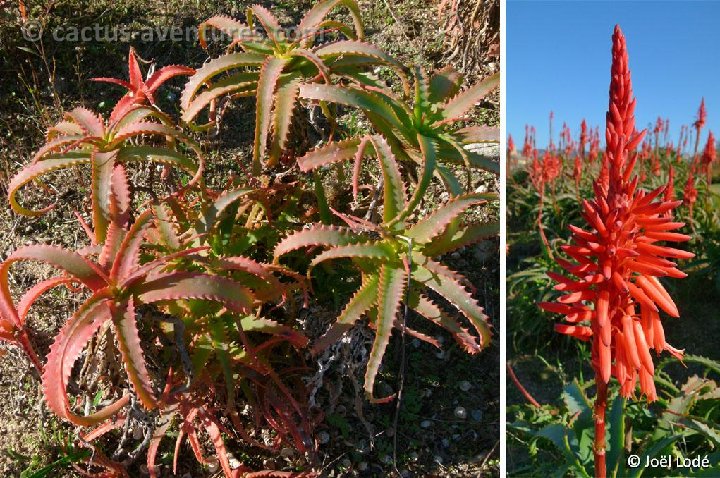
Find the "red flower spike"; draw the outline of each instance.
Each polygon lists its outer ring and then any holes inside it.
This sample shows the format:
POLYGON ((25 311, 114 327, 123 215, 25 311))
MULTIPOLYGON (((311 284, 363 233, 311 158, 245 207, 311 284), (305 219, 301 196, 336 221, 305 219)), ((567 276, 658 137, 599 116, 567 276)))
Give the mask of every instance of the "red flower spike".
POLYGON ((705 147, 701 158, 702 168, 706 176, 707 184, 710 185, 712 180, 712 165, 716 159, 716 155, 715 138, 711 130, 708 136, 707 142, 705 147))
MULTIPOLYGON (((658 309, 676 318, 680 312, 657 277, 683 277, 672 259, 693 257, 692 253, 666 246, 662 243, 688 241, 688 236, 674 232, 684 224, 672 221, 672 212, 680 203, 673 198, 674 171, 671 171, 667 185, 650 192, 640 189, 634 167, 637 157, 636 148, 642 141, 646 131, 636 131, 634 113, 635 106, 625 38, 617 26, 613 36, 612 60, 609 107, 606 117, 606 153, 603 157, 600 175, 594 184, 595 198, 583 202, 583 216, 589 226, 585 228, 571 227, 571 244, 562 248, 574 263, 558 259, 558 263, 575 277, 551 276, 558 284, 557 289, 567 292, 554 303, 544 303, 540 307, 552 312, 564 314, 568 325, 558 324, 555 328, 558 332, 592 342, 592 363, 598 379, 605 389, 611 377, 616 377, 621 385, 621 394, 626 397, 632 396, 638 383, 642 394, 651 402, 657 396, 653 379, 654 368, 649 350, 652 346, 658 351, 675 349, 666 344, 658 309), (595 313, 579 314, 591 303, 595 313)), ((549 180, 547 161, 553 156, 546 153, 544 160, 545 180, 549 180)), ((665 129, 665 122, 659 121, 655 128, 657 135, 665 129)), ((584 127, 579 144, 583 150, 587 135, 584 127)), ((649 158, 651 150, 649 143, 645 148, 649 158)), ((692 197, 686 187, 686 201, 692 197)))

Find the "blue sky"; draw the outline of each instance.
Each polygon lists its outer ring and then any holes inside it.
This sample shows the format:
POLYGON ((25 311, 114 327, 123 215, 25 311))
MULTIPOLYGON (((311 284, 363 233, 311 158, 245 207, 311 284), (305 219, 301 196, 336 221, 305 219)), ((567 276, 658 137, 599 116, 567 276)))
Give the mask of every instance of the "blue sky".
POLYGON ((543 148, 548 142, 548 114, 554 110, 553 133, 556 139, 563 122, 567 122, 576 138, 583 118, 592 126, 599 125, 604 140, 605 113, 608 105, 611 37, 615 23, 619 24, 627 40, 634 92, 637 99, 636 124, 640 130, 659 116, 670 118, 672 140, 677 141, 680 125, 693 123, 703 95, 708 112, 708 121, 701 142, 707 134, 708 125, 716 135, 720 132, 720 1, 553 1, 507 0, 506 34, 507 130, 513 137, 517 146, 522 147, 525 123, 537 128, 537 146, 543 148))

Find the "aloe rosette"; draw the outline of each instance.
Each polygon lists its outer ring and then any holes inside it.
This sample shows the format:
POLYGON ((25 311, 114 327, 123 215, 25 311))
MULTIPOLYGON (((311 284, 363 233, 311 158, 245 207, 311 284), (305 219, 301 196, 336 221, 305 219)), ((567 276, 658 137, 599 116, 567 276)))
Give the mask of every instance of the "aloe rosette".
MULTIPOLYGON (((266 319, 253 320, 252 311, 256 305, 256 295, 250 288, 221 274, 171 267, 176 261, 201 252, 203 248, 191 248, 141 263, 140 256, 146 230, 152 223, 152 209, 146 209, 131 225, 129 218, 130 195, 123 167, 116 165, 111 178, 111 219, 105 243, 74 252, 53 246, 34 245, 22 248, 10 255, 0 266, 1 303, 4 317, 12 317, 21 324, 32 305, 42 293, 61 285, 81 284, 92 294, 65 324, 55 339, 43 370, 43 389, 50 409, 61 417, 77 425, 93 425, 109 418, 129 402, 129 395, 89 416, 77 415, 71 410, 66 390, 73 364, 90 338, 107 322, 112 323, 128 377, 139 400, 148 409, 156 408, 158 404, 151 378, 146 367, 137 327, 137 308, 140 304, 165 306, 194 300, 216 302, 229 312, 251 317, 246 321, 248 329, 279 334, 302 344, 303 339, 300 334, 266 319), (28 291, 15 307, 7 287, 9 267, 17 261, 43 261, 62 271, 61 275, 42 282, 28 291)), ((226 258, 226 269, 242 270, 252 274, 260 267, 248 259, 226 258)))
POLYGON ((353 178, 354 192, 357 196, 360 163, 365 154, 375 154, 382 162, 381 155, 393 154, 403 164, 417 166, 419 179, 408 207, 396 218, 397 222, 407 217, 421 201, 434 177, 439 178, 453 195, 461 194, 464 188, 449 165, 459 165, 499 173, 499 164, 465 147, 470 144, 499 142, 499 129, 486 126, 471 126, 458 129, 456 123, 466 120, 471 109, 499 85, 499 75, 494 75, 462 91, 462 75, 450 68, 444 69, 429 77, 422 68, 416 68, 414 78, 414 100, 411 106, 388 91, 358 84, 346 86, 317 84, 301 85, 299 96, 305 99, 357 107, 368 117, 377 133, 388 146, 387 152, 377 147, 377 140, 372 136, 357 137, 330 143, 313 151, 298 159, 300 170, 307 171, 342 161, 355 161, 353 178))
POLYGON ((130 111, 134 106, 149 105, 156 107, 155 96, 158 89, 167 81, 178 76, 188 76, 195 73, 194 68, 178 65, 168 65, 154 72, 145 80, 139 66, 135 50, 131 46, 128 56, 128 68, 129 76, 128 80, 104 77, 92 78, 93 81, 115 84, 129 90, 118 102, 111 113, 110 122, 117 121, 130 111))
POLYGON ((298 249, 320 247, 323 251, 312 259, 307 275, 311 276, 313 268, 326 261, 340 259, 351 259, 362 275, 362 284, 328 332, 314 344, 313 351, 317 353, 330 345, 365 315, 376 332, 365 375, 365 392, 372 402, 386 402, 394 397, 375 398, 373 393, 374 383, 393 329, 403 329, 409 334, 437 346, 435 339, 405 327, 399 316, 402 302, 422 316, 450 332, 466 352, 474 354, 490 344, 491 331, 485 313, 467 288, 469 284, 462 276, 432 258, 498 233, 497 223, 477 224, 463 229, 460 224, 460 216, 470 208, 496 198, 493 194, 459 195, 410 227, 396 220, 398 214, 406 209, 408 199, 393 155, 386 155, 383 163, 384 193, 383 223, 378 225, 342 214, 338 214, 350 227, 340 227, 319 225, 291 234, 278 244, 274 252, 276 259, 298 249), (477 334, 473 334, 429 294, 428 290, 440 295, 467 319, 477 334))
POLYGON ((21 169, 12 179, 8 187, 8 199, 13 210, 20 214, 31 216, 41 215, 52 209, 54 205, 38 209, 29 209, 18 202, 18 192, 26 185, 50 173, 78 166, 89 165, 91 170, 90 182, 93 226, 95 233, 94 242, 100 244, 104 242, 110 221, 110 187, 112 174, 116 165, 130 163, 148 161, 176 168, 187 173, 191 178, 184 188, 189 188, 201 181, 204 162, 201 150, 195 142, 176 127, 170 118, 156 109, 144 106, 135 106, 115 121, 105 122, 102 117, 85 108, 76 108, 66 114, 65 119, 49 129, 46 143, 34 156, 30 164, 21 169), (192 155, 186 154, 183 149, 191 151, 192 155))
POLYGON ((682 352, 667 344, 660 318, 661 310, 672 317, 679 317, 679 310, 659 279, 687 277, 672 260, 693 258, 693 253, 659 244, 663 242, 681 242, 689 240, 689 236, 677 232, 684 224, 673 221, 672 212, 681 202, 663 199, 664 186, 648 192, 639 187, 639 178, 633 173, 638 157, 636 149, 646 133, 636 131, 634 118, 635 100, 633 96, 626 42, 620 28, 616 26, 613 37, 610 97, 606 129, 607 145, 600 176, 594 184, 595 197, 582 203, 583 216, 590 229, 571 226, 572 243, 561 248, 573 261, 558 258, 557 263, 573 277, 550 273, 550 277, 558 283, 556 289, 565 293, 554 302, 539 305, 547 311, 563 314, 566 323, 554 325, 557 331, 592 343, 592 361, 597 389, 595 404, 595 477, 606 477, 605 452, 605 414, 609 381, 613 375, 619 382, 621 396, 632 397, 639 381, 640 392, 651 402, 657 398, 654 381, 654 365, 649 349, 654 348, 657 353, 667 351, 681 359, 682 352))
POLYGON ((206 35, 208 29, 213 28, 228 34, 232 39, 227 53, 206 63, 190 78, 181 97, 182 119, 188 123, 193 122, 200 113, 208 108, 211 123, 215 120, 214 105, 220 97, 256 97, 256 117, 253 156, 253 173, 260 174, 262 161, 267 157, 266 166, 271 167, 277 163, 286 144, 300 87, 305 84, 332 83, 336 77, 345 77, 372 84, 378 83, 365 73, 373 66, 389 66, 404 78, 404 67, 388 54, 373 45, 363 42, 363 29, 358 6, 354 0, 324 0, 307 12, 298 25, 291 29, 283 28, 271 12, 259 5, 254 5, 247 10, 247 24, 225 16, 212 17, 199 26, 199 38, 202 46, 207 48, 206 35), (327 19, 329 13, 344 6, 353 18, 353 25, 327 19), (317 37, 333 30, 343 35, 348 39, 315 46, 317 37), (254 20, 259 22, 266 35, 261 37, 254 30, 254 20))

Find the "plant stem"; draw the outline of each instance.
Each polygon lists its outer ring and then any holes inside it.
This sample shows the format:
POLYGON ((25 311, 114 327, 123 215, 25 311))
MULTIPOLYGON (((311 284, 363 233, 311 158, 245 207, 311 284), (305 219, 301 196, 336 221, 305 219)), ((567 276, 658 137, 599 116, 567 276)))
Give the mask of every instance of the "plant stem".
POLYGON ((595 433, 594 440, 594 452, 595 478, 606 478, 606 456, 605 433, 605 417, 607 404, 608 388, 608 384, 604 382, 599 371, 596 369, 595 376, 597 391, 594 408, 595 433))

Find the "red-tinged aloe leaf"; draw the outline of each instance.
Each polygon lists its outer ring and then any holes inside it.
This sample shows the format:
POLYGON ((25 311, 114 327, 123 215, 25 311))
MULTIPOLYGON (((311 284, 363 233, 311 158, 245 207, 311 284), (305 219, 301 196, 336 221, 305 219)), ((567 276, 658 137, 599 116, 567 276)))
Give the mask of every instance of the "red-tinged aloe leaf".
POLYGON ((87 109, 79 107, 65 114, 65 118, 73 121, 81 127, 87 136, 98 138, 102 138, 105 133, 105 127, 102 118, 98 115, 87 109))
POLYGON ((173 149, 161 147, 149 146, 123 146, 118 152, 116 160, 121 163, 126 163, 134 161, 150 161, 165 165, 176 167, 192 175, 196 175, 200 167, 198 163, 191 158, 173 149))
POLYGON ((291 472, 287 471, 267 470, 247 473, 236 470, 231 478, 315 478, 320 475, 315 472, 291 472))
POLYGON ((423 159, 423 172, 410 200, 401 212, 391 223, 399 222, 413 213, 424 197, 428 187, 435 173, 437 166, 437 146, 433 140, 419 133, 417 136, 423 159))
POLYGON ((129 82, 133 90, 135 90, 134 93, 138 93, 142 84, 144 83, 142 73, 140 69, 135 50, 132 46, 129 51, 128 58, 128 66, 129 82))
POLYGON ((258 19, 271 40, 276 45, 283 39, 284 35, 282 28, 275 16, 270 11, 264 7, 256 4, 251 6, 249 10, 249 14, 258 19))
POLYGON ((303 84, 300 88, 300 97, 312 100, 325 101, 355 107, 372 112, 394 127, 401 130, 405 127, 393 109, 384 98, 377 94, 357 88, 332 85, 316 84, 303 84))
POLYGON ((485 97, 489 93, 498 87, 500 78, 499 73, 496 73, 464 91, 460 93, 444 104, 441 108, 442 115, 445 119, 444 122, 451 122, 463 116, 481 99, 485 97))
POLYGON ((189 76, 195 74, 195 69, 189 67, 178 65, 168 65, 155 72, 147 81, 146 83, 148 91, 152 94, 163 84, 167 81, 177 76, 189 76))
POLYGON ((141 302, 148 303, 189 299, 211 300, 222 304, 230 310, 240 313, 246 313, 250 311, 253 305, 254 298, 252 293, 247 289, 234 281, 223 277, 197 273, 172 273, 162 275, 158 278, 141 284, 135 287, 136 295, 141 302))
POLYGON ((161 442, 172 424, 172 420, 168 418, 165 422, 154 430, 147 452, 146 459, 146 465, 150 478, 158 478, 157 467, 155 464, 158 450, 161 442))
MULTIPOLYGON (((80 145, 84 146, 83 141, 87 136, 83 134, 80 127, 76 125, 80 132, 79 134, 64 135, 57 137, 49 137, 48 142, 41 147, 34 155, 30 165, 33 165, 42 160, 51 153, 67 149, 73 149, 77 146, 80 145)), ((62 154, 55 154, 54 158, 66 156, 62 154)), ((74 154, 84 153, 81 151, 73 151, 74 154)), ((89 150, 83 154, 89 155, 89 150)))
POLYGON ((98 256, 98 265, 104 270, 111 268, 112 262, 116 256, 125 232, 115 221, 109 223, 106 233, 105 241, 98 256))
POLYGON ((49 407, 54 413, 76 425, 83 426, 91 426, 108 419, 129 403, 129 395, 125 396, 112 404, 89 416, 82 416, 74 414, 70 409, 66 388, 74 363, 87 343, 102 325, 112 318, 107 303, 110 298, 110 293, 107 289, 94 295, 84 303, 62 328, 51 345, 42 377, 44 395, 49 407))
POLYGON ((128 93, 118 101, 111 112, 110 119, 110 124, 113 129, 117 127, 118 123, 123 121, 126 116, 135 108, 139 105, 138 101, 142 101, 128 93))
POLYGON ((348 9, 353 21, 357 37, 361 39, 364 37, 363 25, 358 5, 354 0, 325 0, 318 3, 304 15, 298 26, 299 33, 303 36, 309 35, 306 44, 311 46, 316 36, 311 34, 316 32, 329 13, 334 9, 340 6, 344 6, 348 9))
POLYGON ((226 447, 219 427, 215 419, 206 411, 204 409, 199 418, 209 437, 215 449, 217 457, 224 472, 226 477, 231 477, 233 473, 232 469, 230 465, 226 447))
POLYGON ((16 213, 28 216, 38 216, 43 214, 52 209, 55 205, 51 205, 39 210, 28 209, 20 205, 17 200, 17 194, 20 188, 37 178, 41 176, 58 170, 89 163, 91 162, 91 154, 88 152, 73 152, 61 155, 50 157, 36 163, 32 163, 21 170, 13 177, 8 186, 8 199, 12 208, 16 213))
POLYGON ((256 121, 255 136, 253 152, 253 174, 258 175, 260 171, 262 157, 265 153, 270 126, 272 117, 271 113, 273 106, 274 95, 277 83, 283 70, 289 61, 283 58, 269 57, 263 64, 258 81, 256 100, 256 121))
POLYGON ((350 300, 336 321, 325 334, 316 341, 311 351, 312 354, 316 355, 320 353, 329 346, 334 343, 362 317, 368 310, 374 306, 377 300, 378 288, 378 274, 368 274, 363 276, 363 283, 361 287, 350 300))
POLYGON ((499 234, 501 224, 497 221, 480 224, 475 224, 449 235, 448 231, 424 247, 423 252, 427 257, 434 257, 467 246, 471 245, 489 237, 499 234))
POLYGON ((303 172, 306 172, 319 167, 342 161, 346 161, 354 158, 361 142, 361 138, 352 138, 340 141, 334 141, 314 150, 309 152, 297 160, 300 168, 303 172))
POLYGON ((469 331, 461 326, 456 320, 444 312, 433 302, 425 296, 419 296, 416 303, 412 305, 412 308, 421 315, 451 333, 457 342, 469 353, 473 354, 479 352, 482 348, 475 336, 471 335, 469 331))
POLYGON ((275 101, 275 107, 273 115, 272 132, 273 132, 268 164, 271 167, 277 164, 286 145, 293 116, 293 112, 297 101, 299 89, 300 80, 294 80, 278 89, 275 101))
POLYGON ((396 160, 388 144, 382 136, 376 135, 371 139, 383 173, 384 204, 383 209, 383 219, 385 223, 390 223, 405 209, 406 203, 406 195, 405 186, 396 160))
POLYGON ((259 76, 258 72, 239 72, 228 76, 210 85, 209 88, 193 98, 183 110, 182 121, 189 123, 214 100, 222 96, 231 94, 235 95, 250 96, 255 93, 259 76))
POLYGON ((498 127, 495 127, 483 125, 477 125, 459 129, 452 134, 459 140, 459 143, 464 145, 478 143, 500 143, 500 131, 498 127))
POLYGON ((136 316, 133 297, 129 297, 126 303, 119 304, 113 314, 113 323, 115 327, 118 346, 123 358, 123 362, 128 376, 137 396, 146 409, 151 410, 157 407, 157 400, 153 392, 153 384, 146 367, 136 322, 136 316))
POLYGON ((472 195, 459 196, 451 200, 431 213, 409 229, 406 234, 408 238, 412 238, 415 242, 423 244, 430 242, 444 231, 450 223, 464 213, 468 208, 485 202, 489 199, 494 199, 496 195, 470 194, 472 195))
POLYGON ((230 36, 233 40, 248 41, 256 38, 256 34, 244 23, 224 15, 214 16, 203 22, 198 27, 198 39, 203 49, 207 49, 207 45, 206 30, 210 27, 214 28, 230 36))
POLYGON ((17 313, 19 318, 20 324, 23 324, 29 310, 37 299, 46 292, 58 286, 71 283, 74 279, 64 276, 58 276, 43 281, 35 285, 24 294, 18 303, 17 308, 17 313))
POLYGON ((10 266, 16 261, 36 261, 45 263, 64 271, 74 280, 83 284, 93 291, 103 288, 107 283, 108 279, 104 272, 95 264, 79 254, 56 246, 48 245, 32 245, 22 247, 11 254, 0 266, 0 283, 3 289, 6 288, 8 274, 10 266))
POLYGON ((115 78, 103 77, 95 77, 90 79, 90 81, 113 84, 120 86, 128 90, 132 90, 132 87, 128 81, 123 80, 115 78))
POLYGON ((118 416, 109 421, 106 422, 87 433, 79 433, 80 436, 84 441, 89 443, 94 441, 103 436, 111 431, 121 428, 125 425, 126 421, 126 416, 118 416))
POLYGON ((265 55, 253 53, 235 53, 221 56, 206 63, 200 68, 196 72, 189 80, 186 85, 181 96, 180 103, 183 111, 187 109, 191 101, 195 95, 204 84, 208 84, 212 78, 220 74, 235 68, 250 66, 261 66, 265 59, 265 55))
POLYGON ((91 194, 92 206, 93 226, 95 234, 95 243, 100 244, 104 244, 111 216, 110 205, 111 180, 117 154, 117 151, 112 151, 108 152, 95 152, 92 154, 91 169, 91 194))
POLYGON ((131 104, 121 117, 114 121, 112 121, 112 134, 122 129, 141 122, 148 121, 152 118, 159 120, 163 124, 169 126, 173 126, 174 122, 170 117, 153 107, 142 104, 131 104))
POLYGON ((430 288, 442 296, 465 315, 480 335, 481 340, 479 345, 483 348, 490 344, 491 336, 490 326, 487 321, 488 319, 482 308, 466 289, 455 278, 429 271, 425 266, 432 267, 433 262, 428 259, 422 260, 418 255, 414 255, 412 259, 417 260, 416 264, 416 268, 413 272, 413 279, 423 285, 430 288))
POLYGON ((224 192, 211 204, 207 208, 197 221, 195 225, 195 229, 198 234, 208 233, 216 227, 223 213, 235 202, 247 196, 256 190, 248 188, 238 188, 224 192))
POLYGON ((429 99, 431 103, 437 103, 444 102, 458 93, 462 83, 463 75, 450 66, 448 66, 433 74, 430 80, 429 91, 429 99))
POLYGON ((116 213, 123 224, 128 219, 121 217, 129 214, 131 203, 131 193, 126 172, 122 165, 116 165, 111 180, 111 191, 115 200, 116 213))
POLYGON ((129 139, 142 135, 150 135, 175 138, 189 142, 191 141, 180 131, 170 126, 149 121, 141 121, 129 124, 122 127, 117 130, 111 142, 108 146, 110 148, 116 148, 129 139))
POLYGON ((376 333, 366 370, 364 386, 367 398, 374 403, 385 403, 393 399, 395 395, 382 398, 375 398, 373 391, 376 377, 392 332, 396 317, 399 311, 407 279, 404 268, 383 265, 379 273, 378 294, 378 312, 376 322, 376 333))
POLYGON ((180 240, 178 236, 172 219, 167 209, 167 205, 163 203, 155 205, 153 207, 155 218, 155 225, 159 233, 160 239, 164 245, 173 251, 178 250, 181 246, 180 240))
POLYGON ((307 275, 310 275, 313 267, 322 262, 340 258, 356 258, 361 260, 374 259, 381 259, 385 261, 389 261, 397 258, 396 252, 386 244, 382 243, 358 244, 334 247, 317 255, 312 261, 307 275))
POLYGON ((137 267, 139 262, 140 247, 144 238, 144 234, 152 219, 152 209, 147 209, 137 218, 125 235, 122 242, 118 248, 117 253, 114 258, 110 274, 111 279, 117 282, 125 281, 137 267))
POLYGON ((369 65, 371 62, 393 66, 402 73, 405 69, 404 65, 383 50, 371 44, 360 41, 348 40, 335 42, 319 47, 315 51, 324 61, 337 59, 339 65, 343 65, 343 61, 361 59, 366 59, 369 65))
POLYGON ((343 246, 359 242, 361 238, 348 229, 332 226, 324 226, 314 226, 309 229, 296 232, 285 238, 277 245, 274 252, 274 256, 276 260, 281 256, 295 250, 306 247, 319 245, 328 246, 343 246))

